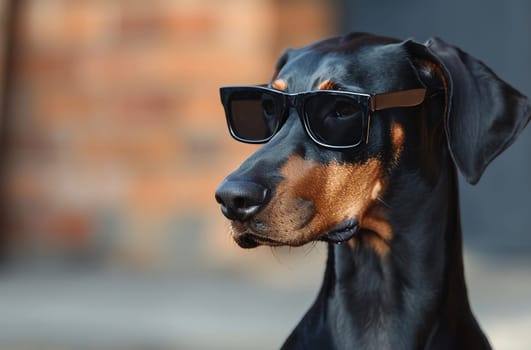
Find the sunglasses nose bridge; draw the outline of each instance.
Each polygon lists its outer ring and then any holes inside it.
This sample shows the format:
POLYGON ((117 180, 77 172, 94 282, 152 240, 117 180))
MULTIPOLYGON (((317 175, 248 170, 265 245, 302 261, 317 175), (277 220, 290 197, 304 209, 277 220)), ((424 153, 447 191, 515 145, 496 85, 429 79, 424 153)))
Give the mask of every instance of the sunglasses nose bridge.
POLYGON ((286 95, 286 97, 285 108, 288 109, 295 108, 297 103, 297 96, 295 95, 286 95))
POLYGON ((286 101, 286 106, 285 104, 286 111, 291 112, 291 110, 295 110, 299 115, 301 112, 301 108, 304 98, 303 100, 303 95, 300 95, 296 94, 298 95, 288 95, 286 101))

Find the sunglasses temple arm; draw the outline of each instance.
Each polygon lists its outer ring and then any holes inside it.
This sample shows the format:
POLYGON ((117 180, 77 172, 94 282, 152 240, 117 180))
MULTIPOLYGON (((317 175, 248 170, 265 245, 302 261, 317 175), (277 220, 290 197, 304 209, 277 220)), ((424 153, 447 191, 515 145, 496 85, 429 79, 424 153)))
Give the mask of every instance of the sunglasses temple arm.
POLYGON ((420 104, 424 101, 426 93, 426 89, 422 88, 418 89, 414 89, 406 90, 395 92, 372 95, 370 99, 370 107, 372 112, 390 108, 405 107, 411 107, 416 106, 420 104))

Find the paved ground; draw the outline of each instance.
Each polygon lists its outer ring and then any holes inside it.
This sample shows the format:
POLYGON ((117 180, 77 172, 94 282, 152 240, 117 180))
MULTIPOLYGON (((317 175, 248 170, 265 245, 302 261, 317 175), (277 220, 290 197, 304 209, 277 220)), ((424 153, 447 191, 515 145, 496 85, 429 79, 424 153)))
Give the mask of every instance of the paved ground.
MULTIPOLYGON (((54 271, 32 272, 3 272, 0 278, 0 350, 55 350, 70 349, 149 350, 184 349, 190 350, 217 349, 276 349, 313 299, 321 278, 321 271, 315 272, 315 282, 287 289, 273 286, 238 275, 211 273, 205 272, 190 276, 131 274, 120 272, 54 271)), ((477 315, 496 348, 509 350, 528 349, 531 342, 531 261, 493 261, 467 256, 466 261, 471 298, 477 315)), ((300 275, 302 271, 290 270, 287 274, 300 275)))

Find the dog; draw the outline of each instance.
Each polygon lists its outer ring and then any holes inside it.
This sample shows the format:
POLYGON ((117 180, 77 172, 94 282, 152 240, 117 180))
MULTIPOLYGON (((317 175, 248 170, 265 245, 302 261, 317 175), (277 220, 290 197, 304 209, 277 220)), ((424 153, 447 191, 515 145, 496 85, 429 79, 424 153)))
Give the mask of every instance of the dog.
POLYGON ((324 279, 316 300, 285 342, 281 349, 491 349, 471 310, 464 278, 457 170, 472 184, 476 184, 491 161, 512 144, 531 118, 531 109, 528 99, 500 78, 481 61, 436 37, 423 44, 364 33, 354 33, 318 42, 300 49, 288 49, 278 60, 273 78, 268 85, 224 87, 220 89, 230 134, 241 142, 265 144, 222 182, 215 195, 223 213, 230 220, 233 239, 243 248, 262 246, 300 246, 313 241, 327 241, 328 253, 324 279))

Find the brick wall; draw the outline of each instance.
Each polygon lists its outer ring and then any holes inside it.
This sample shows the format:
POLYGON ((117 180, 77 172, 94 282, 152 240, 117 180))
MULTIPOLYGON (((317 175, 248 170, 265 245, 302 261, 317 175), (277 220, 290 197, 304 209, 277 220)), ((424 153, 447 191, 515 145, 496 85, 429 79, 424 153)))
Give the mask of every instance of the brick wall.
POLYGON ((233 256, 234 246, 227 237, 225 224, 213 199, 214 190, 223 177, 255 148, 229 140, 217 90, 220 85, 266 82, 270 76, 275 59, 285 46, 301 46, 335 32, 331 1, 214 0, 46 0, 25 0, 20 3, 18 23, 15 78, 10 85, 11 113, 7 116, 8 140, 7 176, 3 184, 7 192, 5 203, 11 252, 16 259, 31 260, 66 259, 70 261, 94 261, 139 266, 163 266, 176 263, 175 255, 188 256, 204 251, 222 256, 233 256))

